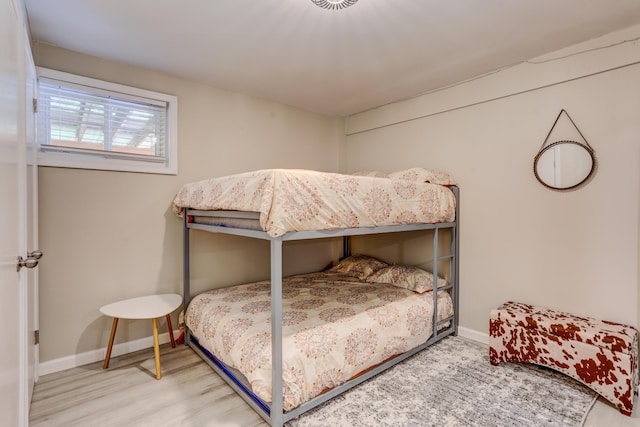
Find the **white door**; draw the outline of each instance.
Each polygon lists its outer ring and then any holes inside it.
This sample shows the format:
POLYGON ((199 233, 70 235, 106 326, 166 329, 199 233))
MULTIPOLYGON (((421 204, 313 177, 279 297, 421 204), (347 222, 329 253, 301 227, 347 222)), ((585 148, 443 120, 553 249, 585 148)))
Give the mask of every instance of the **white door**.
POLYGON ((27 139, 27 63, 29 59, 26 55, 25 47, 28 43, 26 37, 22 4, 19 0, 0 0, 0 91, 0 312, 3 316, 0 332, 0 417, 2 425, 22 427, 28 425, 29 395, 29 341, 28 334, 30 312, 27 268, 17 269, 18 255, 25 259, 29 250, 28 218, 27 139))
POLYGON ((20 386, 22 364, 20 360, 21 351, 20 347, 20 290, 25 281, 26 272, 16 272, 16 259, 19 253, 26 250, 26 237, 20 228, 21 205, 19 188, 23 185, 20 181, 25 169, 24 142, 20 140, 19 128, 20 118, 19 100, 21 88, 21 62, 23 47, 19 40, 21 32, 16 5, 12 0, 0 0, 0 87, 0 207, 0 299, 0 311, 3 320, 0 329, 0 375, 0 411, 3 421, 10 426, 17 426, 24 423, 21 409, 20 386))
MULTIPOLYGON (((28 256, 40 257, 39 251, 38 228, 38 177, 36 131, 36 125, 33 100, 37 98, 37 75, 30 48, 27 44, 25 48, 26 102, 26 191, 27 217, 26 221, 27 243, 28 256)), ((38 378, 39 348, 36 338, 36 333, 39 329, 38 285, 39 281, 39 268, 32 268, 27 270, 27 282, 26 286, 27 294, 26 308, 27 326, 27 366, 28 372, 27 401, 31 401, 34 385, 38 378)))

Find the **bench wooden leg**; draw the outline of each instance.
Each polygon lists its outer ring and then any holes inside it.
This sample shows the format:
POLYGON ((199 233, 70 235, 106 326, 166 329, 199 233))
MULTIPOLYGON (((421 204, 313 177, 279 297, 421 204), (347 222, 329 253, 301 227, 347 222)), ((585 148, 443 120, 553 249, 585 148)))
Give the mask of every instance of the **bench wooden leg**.
POLYGON ((154 349, 155 360, 156 374, 156 378, 160 380, 162 376, 161 372, 160 357, 159 349, 158 334, 158 330, 157 319, 153 317, 152 322, 153 327, 154 349))
POLYGON ((103 369, 107 369, 109 364, 111 354, 114 340, 118 322, 118 318, 117 317, 113 319, 113 320, 111 332, 109 342, 105 359, 103 366, 103 369))
POLYGON ((175 348, 175 342, 173 333, 172 328, 171 319, 170 314, 167 314, 166 317, 167 324, 172 348, 175 348))

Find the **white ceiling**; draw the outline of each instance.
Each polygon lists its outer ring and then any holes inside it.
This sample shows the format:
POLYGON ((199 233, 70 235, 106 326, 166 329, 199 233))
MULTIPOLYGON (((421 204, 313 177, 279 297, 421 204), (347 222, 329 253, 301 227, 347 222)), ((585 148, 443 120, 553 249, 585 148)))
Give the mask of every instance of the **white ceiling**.
POLYGON ((25 0, 33 39, 90 55, 152 69, 230 90, 329 115, 344 116, 414 96, 640 23, 640 0, 361 0, 345 10, 323 10, 308 0, 25 0))

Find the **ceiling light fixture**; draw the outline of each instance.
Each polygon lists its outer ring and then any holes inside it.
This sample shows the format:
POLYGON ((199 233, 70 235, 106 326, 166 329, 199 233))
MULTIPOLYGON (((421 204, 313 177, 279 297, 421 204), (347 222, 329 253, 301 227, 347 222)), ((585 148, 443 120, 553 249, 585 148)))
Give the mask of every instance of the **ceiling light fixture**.
POLYGON ((345 8, 354 4, 359 0, 311 0, 315 5, 322 8, 336 10, 345 8))

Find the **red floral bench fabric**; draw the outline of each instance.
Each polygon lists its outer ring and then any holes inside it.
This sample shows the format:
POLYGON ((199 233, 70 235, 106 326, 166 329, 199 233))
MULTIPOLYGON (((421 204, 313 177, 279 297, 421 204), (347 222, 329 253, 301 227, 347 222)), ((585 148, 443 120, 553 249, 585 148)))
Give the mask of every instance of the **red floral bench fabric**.
POLYGON ((631 415, 638 384, 638 331, 631 326, 584 317, 580 317, 548 309, 515 302, 507 302, 490 313, 490 361, 494 365, 504 362, 521 362, 532 363, 548 367, 568 375, 583 383, 612 403, 625 415, 631 415))

